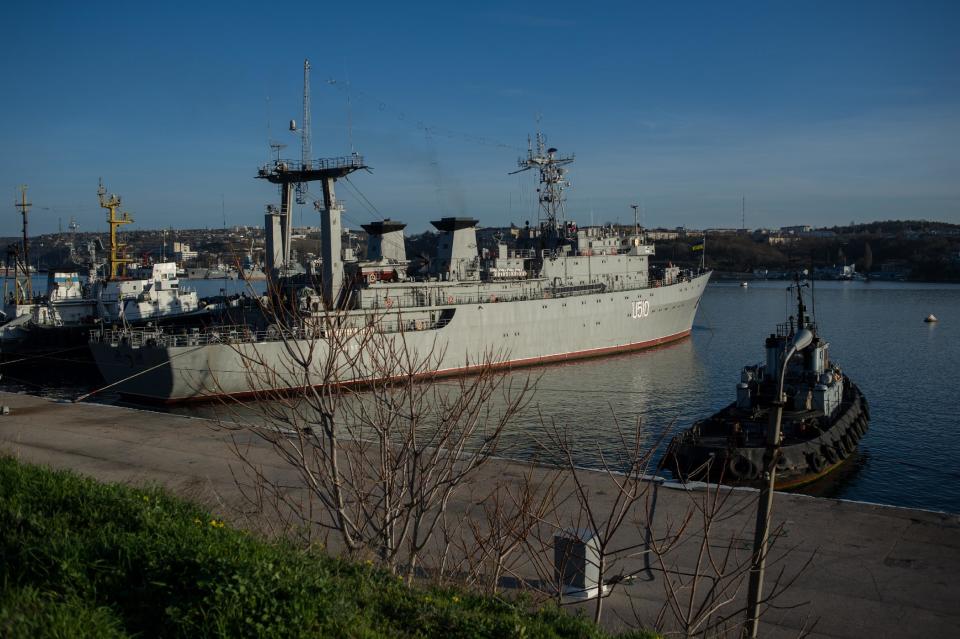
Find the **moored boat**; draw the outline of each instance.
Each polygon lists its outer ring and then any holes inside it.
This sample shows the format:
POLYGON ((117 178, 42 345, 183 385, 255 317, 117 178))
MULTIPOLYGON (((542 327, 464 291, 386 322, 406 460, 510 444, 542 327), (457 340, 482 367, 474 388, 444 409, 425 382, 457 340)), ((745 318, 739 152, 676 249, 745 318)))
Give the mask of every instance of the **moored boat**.
POLYGON ((491 367, 517 367, 618 353, 662 345, 688 336, 710 272, 704 269, 651 268, 654 247, 637 227, 631 233, 612 226, 582 228, 566 217, 564 192, 572 156, 562 156, 539 135, 518 168, 539 173, 540 223, 519 228, 514 247, 499 239, 494 247, 478 246, 477 219, 450 216, 432 222, 439 233, 436 254, 413 262, 407 259, 402 222, 388 219, 363 226, 370 236, 366 260, 358 260, 340 244, 342 204, 335 196, 335 181, 365 167, 361 155, 296 162, 279 159, 260 168, 258 177, 281 186, 281 207, 268 209, 265 220, 270 295, 261 318, 189 332, 157 328, 106 330, 92 335, 90 347, 102 375, 116 392, 143 400, 167 402, 208 400, 221 395, 241 397, 320 384, 362 384, 397 373, 377 367, 378 357, 357 355, 375 343, 383 350, 404 352, 411 361, 425 362, 419 376, 454 375, 491 367), (322 272, 290 277, 290 215, 295 186, 313 180, 324 181, 321 221, 322 272))
POLYGON ((797 276, 793 287, 797 296, 797 312, 765 339, 766 359, 764 363, 743 367, 736 391, 736 401, 678 434, 671 443, 662 463, 676 478, 685 481, 710 481, 733 485, 760 486, 763 482, 772 412, 777 408, 776 399, 782 385, 785 398, 782 414, 780 440, 776 452, 776 489, 796 488, 814 481, 833 471, 854 454, 869 425, 869 406, 861 391, 829 357, 829 344, 817 334, 817 325, 807 316, 803 298, 804 285, 797 276), (810 344, 792 350, 798 337, 803 331, 810 344))

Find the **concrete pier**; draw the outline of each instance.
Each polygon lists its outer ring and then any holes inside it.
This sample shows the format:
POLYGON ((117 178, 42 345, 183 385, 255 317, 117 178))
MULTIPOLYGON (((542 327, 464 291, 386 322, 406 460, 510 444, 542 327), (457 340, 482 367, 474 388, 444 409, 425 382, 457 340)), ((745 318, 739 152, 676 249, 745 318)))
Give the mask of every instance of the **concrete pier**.
MULTIPOLYGON (((782 565, 788 572, 810 564, 778 604, 786 608, 768 611, 761 626, 761 637, 794 637, 813 626, 811 637, 960 637, 960 519, 958 515, 783 494, 776 495, 773 523, 785 525, 781 548, 791 549, 782 565)), ((102 405, 61 403, 26 395, 0 393, 0 404, 10 406, 10 414, 0 416, 0 451, 28 462, 75 470, 103 481, 162 484, 174 492, 228 514, 229 506, 240 501, 230 468, 238 463, 228 444, 229 435, 206 420, 102 405)), ((663 577, 654 570, 644 571, 640 554, 626 570, 638 573, 638 578, 616 589, 606 605, 605 624, 616 630, 630 624, 636 610, 641 619, 651 619, 664 601, 663 577)), ((747 553, 752 539, 755 493, 737 490, 732 500, 735 514, 718 523, 718 539, 731 538, 747 553)), ((659 485, 655 492, 657 517, 681 519, 692 500, 691 492, 659 485)), ((478 483, 520 476, 530 466, 499 460, 484 468, 478 483)), ((455 512, 469 512, 471 499, 451 505, 455 512)), ((270 465, 269 451, 262 451, 265 465, 270 465)), ((594 478, 599 487, 604 479, 598 472, 594 478)), ((270 470, 281 475, 286 470, 279 466, 270 470)), ((617 542, 630 546, 630 537, 617 542)), ((693 556, 680 561, 693 565, 693 556)), ((691 542, 690 553, 699 546, 691 542)))

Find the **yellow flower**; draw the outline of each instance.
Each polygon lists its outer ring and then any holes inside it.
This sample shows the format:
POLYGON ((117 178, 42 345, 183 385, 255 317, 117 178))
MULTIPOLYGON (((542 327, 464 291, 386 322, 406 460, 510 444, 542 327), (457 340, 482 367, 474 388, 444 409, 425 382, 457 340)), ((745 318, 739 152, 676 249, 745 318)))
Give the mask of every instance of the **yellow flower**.
POLYGON ((460 602, 460 598, 458 596, 454 595, 452 598, 452 602, 454 603, 458 603, 460 602))
POLYGON ((430 602, 432 601, 432 598, 428 595, 424 597, 424 601, 429 603, 430 602))
POLYGON ((144 494, 143 499, 145 502, 149 502, 150 500, 149 496, 145 495, 144 494))
POLYGON ((201 522, 198 518, 194 518, 193 522, 198 525, 202 523, 201 522))
POLYGON ((371 566, 373 565, 373 561, 368 559, 365 563, 367 566, 371 566))

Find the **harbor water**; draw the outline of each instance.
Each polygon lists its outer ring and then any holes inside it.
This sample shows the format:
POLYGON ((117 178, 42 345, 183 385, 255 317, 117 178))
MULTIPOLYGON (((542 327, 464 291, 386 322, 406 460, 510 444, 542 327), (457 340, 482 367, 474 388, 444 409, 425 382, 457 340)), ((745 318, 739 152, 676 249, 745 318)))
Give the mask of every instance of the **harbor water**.
MULTIPOLYGON (((861 389, 872 407, 870 427, 857 452, 838 471, 807 489, 811 494, 870 502, 960 513, 960 494, 954 488, 960 477, 960 416, 954 401, 960 376, 960 284, 852 282, 815 282, 815 302, 808 305, 823 338, 831 343, 830 356, 861 389), (940 322, 923 323, 931 312, 940 322)), ((506 435, 507 455, 523 459, 536 455, 551 424, 566 432, 575 449, 578 463, 596 467, 613 460, 622 445, 621 435, 631 433, 639 419, 650 445, 662 448, 673 432, 733 401, 741 367, 763 360, 763 339, 795 308, 787 289, 787 281, 752 281, 746 289, 736 282, 711 284, 703 297, 690 339, 654 350, 517 371, 507 376, 516 386, 529 376, 537 383, 530 404, 506 435)), ((217 295, 223 287, 228 295, 243 290, 243 282, 209 280, 186 282, 203 295, 217 295)), ((211 406, 188 406, 171 409, 204 417, 217 409, 211 406)), ((53 389, 61 395, 82 389, 53 389)))
MULTIPOLYGON (((960 512, 960 494, 954 489, 960 477, 960 414, 955 403, 960 375, 960 285, 942 284, 853 282, 815 282, 815 304, 809 305, 822 337, 829 341, 831 357, 866 395, 871 407, 870 428, 853 457, 832 475, 806 489, 811 494, 899 506, 960 512), (930 312, 941 320, 935 324, 922 321, 930 312)), ((711 284, 706 291, 689 340, 655 350, 605 359, 588 360, 544 369, 540 372, 535 402, 544 418, 570 426, 569 435, 576 444, 580 463, 595 466, 601 463, 601 453, 609 460, 620 444, 620 430, 629 430, 641 418, 652 437, 665 430, 669 435, 733 401, 741 367, 764 361, 763 340, 795 307, 785 282, 766 281, 743 288, 736 282, 711 284)), ((532 433, 540 429, 539 417, 526 423, 532 433)), ((522 451, 524 433, 513 435, 522 451)))

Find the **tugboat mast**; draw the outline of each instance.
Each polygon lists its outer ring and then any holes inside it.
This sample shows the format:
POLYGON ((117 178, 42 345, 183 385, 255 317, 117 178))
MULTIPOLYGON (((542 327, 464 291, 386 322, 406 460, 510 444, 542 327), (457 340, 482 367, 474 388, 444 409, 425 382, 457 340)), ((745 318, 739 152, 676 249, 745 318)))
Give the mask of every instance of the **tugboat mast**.
POLYGON ((801 285, 799 272, 794 274, 794 287, 796 288, 798 309, 797 312, 797 325, 796 330, 799 331, 806 327, 806 308, 803 301, 802 292, 802 288, 809 285, 801 285))

